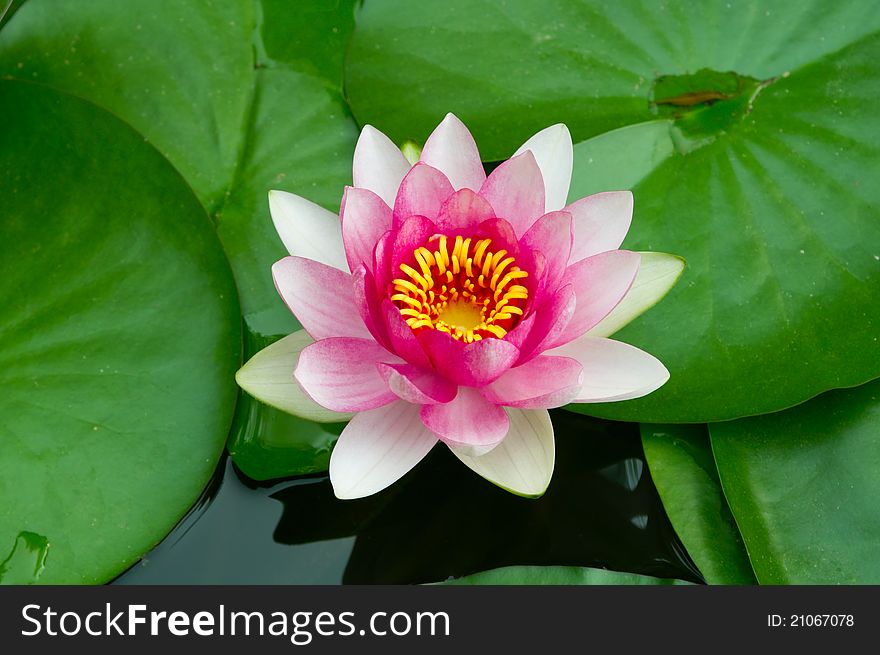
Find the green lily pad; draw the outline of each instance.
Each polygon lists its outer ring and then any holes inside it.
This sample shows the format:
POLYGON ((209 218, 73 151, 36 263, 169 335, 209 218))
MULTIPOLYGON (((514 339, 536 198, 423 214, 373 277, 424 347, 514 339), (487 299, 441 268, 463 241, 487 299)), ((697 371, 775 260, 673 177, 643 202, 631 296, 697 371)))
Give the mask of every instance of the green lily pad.
POLYGON ((347 61, 347 89, 355 115, 398 138, 422 138, 441 113, 454 110, 472 127, 485 158, 506 158, 527 135, 551 123, 566 121, 576 141, 625 126, 576 147, 572 199, 584 192, 633 186, 636 213, 625 248, 675 253, 689 262, 684 278, 657 307, 619 333, 619 338, 650 351, 668 366, 672 378, 663 388, 643 399, 622 403, 582 406, 578 410, 609 418, 657 423, 718 421, 785 409, 829 389, 857 385, 880 376, 880 185, 880 126, 875 108, 880 96, 880 9, 869 2, 824 0, 768 6, 765 2, 603 2, 599 0, 495 3, 459 0, 440 4, 366 3, 361 10, 347 61), (632 171, 619 164, 633 159, 632 171))
POLYGON ((18 9, 23 4, 25 0, 0 0, 0 30, 9 21, 18 9))
MULTIPOLYGON (((293 332, 300 327, 275 290, 270 271, 272 263, 287 254, 274 229, 268 211, 267 191, 275 188, 297 193, 337 211, 344 185, 351 182, 351 157, 358 132, 342 96, 342 54, 353 25, 353 0, 285 2, 277 0, 225 3, 94 0, 86 3, 59 3, 46 0, 29 0, 0 34, 0 75, 35 81, 90 100, 125 120, 163 153, 183 175, 211 216, 233 268, 249 337, 245 347, 293 332)), ((241 410, 230 448, 239 467, 260 479, 326 469, 328 452, 336 436, 314 424, 292 418, 250 401, 241 410), (289 447, 297 452, 275 458, 279 449, 289 447)))
POLYGON ((441 584, 450 585, 617 585, 682 585, 693 584, 684 581, 658 578, 630 573, 609 570, 578 567, 558 567, 518 566, 500 568, 446 581, 441 584))
POLYGON ((635 0, 548 0, 538 3, 527 0, 451 0, 441 3, 411 3, 403 0, 364 3, 357 16, 356 27, 346 61, 346 91, 358 123, 371 123, 399 142, 411 137, 421 142, 447 111, 454 111, 472 130, 487 162, 506 158, 530 135, 548 125, 564 121, 577 142, 620 127, 656 118, 651 103, 655 78, 709 70, 721 75, 732 73, 764 80, 820 59, 878 30, 880 13, 870 2, 814 0, 770 6, 759 0, 736 2, 709 0, 646 3, 635 0))
POLYGON ((235 399, 233 375, 240 359, 240 316, 233 279, 222 250, 203 208, 174 168, 134 130, 96 106, 38 85, 0 81, 0 195, 4 200, 0 232, 0 303, 3 307, 0 416, 0 543, 5 551, 23 531, 41 535, 52 545, 40 583, 101 583, 118 574, 161 539, 195 501, 214 470, 229 428, 235 399))
POLYGON ((264 61, 280 62, 295 69, 326 80, 334 87, 341 89, 343 82, 343 63, 345 51, 354 27, 354 16, 356 0, 276 0, 261 0, 257 5, 262 51, 258 57, 264 61))
POLYGON ((723 493, 713 457, 706 427, 702 425, 641 425, 642 441, 651 476, 657 488, 668 516, 689 554, 694 560, 709 584, 755 584, 756 579, 740 534, 723 493))
POLYGON ((262 335, 281 335, 293 331, 298 325, 276 295, 269 266, 286 253, 273 228, 268 212, 267 191, 274 188, 295 192, 337 210, 344 185, 350 181, 351 158, 357 132, 340 93, 341 60, 323 57, 320 69, 315 69, 304 54, 312 45, 327 53, 325 31, 338 40, 345 38, 352 5, 345 1, 330 11, 326 3, 235 2, 231 3, 174 2, 95 0, 85 3, 59 3, 48 0, 28 0, 4 29, 0 41, 0 75, 38 82, 90 100, 125 120, 163 153, 183 175, 216 223, 235 274, 247 327, 262 335), (302 30, 302 20, 320 17, 321 29, 302 30))
POLYGON ((880 496, 880 381, 854 389, 832 391, 798 407, 781 413, 708 426, 723 489, 741 531, 759 582, 766 584, 880 584, 880 512, 877 500, 880 496))

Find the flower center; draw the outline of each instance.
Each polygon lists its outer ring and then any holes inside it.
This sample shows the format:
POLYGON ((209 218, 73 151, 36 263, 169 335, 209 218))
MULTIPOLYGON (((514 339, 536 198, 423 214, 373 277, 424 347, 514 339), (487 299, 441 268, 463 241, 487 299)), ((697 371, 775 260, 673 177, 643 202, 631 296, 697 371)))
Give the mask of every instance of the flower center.
POLYGON ((468 343, 487 338, 503 338, 515 325, 523 313, 523 307, 528 297, 528 289, 516 281, 527 277, 528 273, 515 265, 515 259, 504 250, 491 250, 491 238, 478 239, 456 237, 450 254, 446 235, 433 235, 425 244, 414 251, 413 258, 418 269, 404 263, 399 266, 404 276, 393 280, 395 292, 391 297, 413 331, 433 329, 448 333, 454 338, 468 343))

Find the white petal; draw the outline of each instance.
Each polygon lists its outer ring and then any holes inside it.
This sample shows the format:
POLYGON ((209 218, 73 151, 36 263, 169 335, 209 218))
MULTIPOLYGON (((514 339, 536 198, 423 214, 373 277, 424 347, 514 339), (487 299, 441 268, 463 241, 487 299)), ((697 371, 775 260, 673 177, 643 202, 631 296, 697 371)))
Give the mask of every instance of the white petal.
POLYGON ((503 441, 485 455, 473 457, 461 452, 452 445, 449 449, 465 464, 487 480, 515 494, 530 497, 539 497, 545 492, 551 479, 555 463, 555 446, 552 424, 547 410, 542 409, 530 410, 506 408, 510 421, 509 432, 503 441))
POLYGON ((297 366, 300 352, 314 341, 303 329, 289 335, 261 350, 248 361, 236 374, 236 380, 240 387, 252 396, 264 403, 288 413, 318 422, 341 422, 349 420, 353 415, 334 412, 326 409, 311 399, 294 379, 293 373, 297 366))
POLYGON ((595 194, 581 199, 567 206, 564 210, 571 214, 573 240, 568 265, 596 254, 619 248, 628 232, 631 222, 633 210, 633 197, 631 191, 610 191, 595 194))
POLYGON ((641 264, 633 285, 621 301, 611 312, 588 332, 589 336, 600 337, 610 336, 659 302, 673 287, 683 272, 685 264, 684 260, 679 257, 663 253, 641 252, 641 264))
POLYGON ((545 185, 545 213, 562 209, 566 204, 572 174, 573 154, 573 147, 570 133, 566 125, 560 123, 541 130, 525 142, 513 155, 516 156, 527 150, 532 151, 541 170, 545 185))
POLYGON ((349 271, 343 245, 341 223, 337 215, 312 202, 294 194, 273 189, 269 194, 270 212, 277 232, 290 255, 311 259, 347 272, 349 271))
POLYGON ((466 126, 453 113, 448 113, 428 138, 421 153, 420 161, 440 170, 448 178, 454 189, 468 188, 478 192, 486 178, 476 143, 466 126))
POLYGON ((355 149, 353 161, 353 186, 370 190, 382 198, 389 207, 393 207, 400 183, 411 167, 401 151, 385 134, 370 125, 365 125, 361 132, 355 149))
POLYGON ((341 499, 352 499, 364 497, 379 492, 399 479, 425 457, 437 441, 437 437, 424 427, 419 417, 419 406, 401 400, 383 407, 358 413, 344 429, 331 454, 329 472, 335 495, 341 499))
POLYGON ((572 403, 586 403, 619 401, 645 396, 662 386, 669 378, 669 373, 662 363, 650 354, 631 345, 609 339, 585 335, 565 345, 546 351, 546 355, 570 357, 580 362, 583 367, 583 385, 572 403))

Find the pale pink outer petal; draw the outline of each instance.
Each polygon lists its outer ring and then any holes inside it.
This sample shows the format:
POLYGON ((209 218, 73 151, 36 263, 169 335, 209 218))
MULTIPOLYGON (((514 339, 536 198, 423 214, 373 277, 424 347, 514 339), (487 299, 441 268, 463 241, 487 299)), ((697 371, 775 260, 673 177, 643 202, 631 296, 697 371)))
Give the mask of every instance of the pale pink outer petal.
POLYGON ((570 256, 568 261, 569 265, 596 254, 617 249, 622 243, 630 227, 633 209, 633 197, 631 191, 613 191, 595 194, 581 199, 564 208, 573 216, 573 232, 574 238, 570 256))
POLYGON ((506 409, 510 422, 508 434, 500 444, 484 455, 477 457, 471 456, 458 447, 450 445, 450 450, 466 465, 481 476, 502 488, 518 495, 529 497, 539 497, 546 491, 553 473, 555 462, 555 444, 552 424, 547 410, 510 409, 506 409))
POLYGON ((442 172, 426 164, 420 162, 415 165, 404 178, 400 185, 398 193, 393 205, 393 221, 395 228, 411 216, 423 216, 432 220, 436 219, 441 207, 448 197, 454 193, 453 187, 442 172))
POLYGON ((557 343, 569 324, 576 309, 576 298, 572 285, 568 284, 560 288, 555 295, 549 298, 509 334, 508 339, 520 348, 521 356, 518 363, 522 364, 540 353, 553 344, 557 343))
POLYGON ((582 388, 571 401, 575 403, 588 403, 618 401, 641 397, 655 391, 669 379, 669 373, 662 363, 650 354, 628 344, 605 338, 585 335, 565 345, 548 351, 547 355, 569 357, 580 362, 584 371, 582 388))
POLYGON ((682 258, 664 253, 650 252, 640 252, 641 260, 638 274, 632 286, 623 299, 602 321, 587 332, 592 336, 603 337, 610 336, 659 302, 674 286, 685 269, 685 262, 682 258))
POLYGON ((343 240, 348 266, 352 272, 363 263, 372 271, 375 246, 384 233, 391 229, 392 219, 392 210, 379 196, 369 190, 352 187, 346 187, 343 197, 341 211, 343 240))
POLYGON ((531 151, 527 151, 522 154, 512 158, 503 163, 491 173, 481 188, 479 194, 488 200, 498 217, 503 218, 512 225, 518 238, 522 236, 545 211, 544 184, 540 169, 531 151))
POLYGON ((563 208, 566 203, 571 179, 573 162, 573 147, 570 133, 566 125, 560 123, 544 129, 534 135, 523 144, 514 154, 515 156, 529 150, 533 153, 542 173, 545 186, 545 212, 555 211, 563 208))
POLYGON ((491 338, 466 344, 441 331, 430 329, 419 331, 417 337, 437 372, 455 384, 476 387, 484 386, 492 382, 513 365, 519 357, 520 351, 515 345, 507 341, 491 338))
POLYGON ((318 422, 339 422, 351 420, 352 414, 333 412, 315 403, 303 390, 293 377, 301 351, 314 342, 305 330, 299 330, 258 351, 236 374, 236 381, 247 393, 264 403, 290 414, 318 422))
POLYGON ((367 337, 371 336, 358 310, 354 292, 354 283, 350 274, 318 262, 300 257, 286 257, 272 265, 272 273, 278 293, 308 333, 316 340, 332 337, 367 337))
POLYGON ((455 398, 457 390, 456 386, 431 371, 409 364, 386 364, 378 363, 380 373, 392 391, 402 399, 414 404, 430 404, 447 403, 455 398))
POLYGON ((486 200, 468 188, 462 188, 447 198, 440 210, 436 221, 438 228, 444 232, 452 232, 476 228, 482 222, 495 218, 493 209, 486 200))
POLYGON ((486 400, 477 389, 461 386, 453 400, 444 404, 423 405, 419 414, 425 426, 447 444, 454 445, 462 452, 475 456, 484 454, 499 444, 505 437, 508 431, 509 419, 503 408, 486 400))
POLYGON ((424 427, 420 419, 418 406, 399 400, 390 405, 357 414, 343 430, 331 454, 329 472, 335 495, 341 499, 352 499, 364 497, 379 492, 398 480, 423 459, 437 442, 437 437, 424 427))
POLYGON ((531 409, 546 409, 563 406, 573 400, 581 388, 583 380, 583 370, 579 361, 566 357, 557 357, 544 355, 536 358, 523 365, 510 369, 497 380, 481 390, 484 397, 492 403, 512 407, 531 409))
POLYGON ((476 143, 466 126, 453 113, 448 113, 426 141, 419 160, 443 172, 451 183, 454 189, 468 188, 474 191, 478 191, 486 178, 476 143))
POLYGON ((314 203, 294 194, 273 189, 269 194, 270 213, 276 230, 284 245, 292 256, 308 258, 347 272, 348 268, 342 238, 342 233, 338 216, 314 203))
POLYGON ((377 363, 403 363, 400 359, 394 356, 373 340, 344 337, 335 337, 318 341, 304 349, 300 354, 299 361, 294 374, 296 379, 311 398, 325 408, 341 412, 356 412, 376 408, 397 400, 397 396, 389 389, 377 367, 377 363))
POLYGON ((546 214, 533 224, 521 239, 520 244, 532 250, 537 250, 544 255, 546 263, 544 276, 541 280, 543 287, 551 291, 556 290, 565 271, 573 242, 572 217, 568 212, 553 212, 546 214))
POLYGON ((370 125, 366 125, 361 132, 355 149, 353 161, 353 186, 370 190, 383 199, 389 207, 393 206, 402 179, 410 169, 410 165, 399 149, 381 132, 370 125))
POLYGON ((576 298, 575 309, 571 319, 559 335, 546 343, 544 347, 552 347, 564 344, 580 336, 600 322, 619 304, 631 287, 639 270, 640 254, 630 251, 616 250, 598 254, 575 263, 567 269, 561 284, 565 285, 572 284, 576 298))

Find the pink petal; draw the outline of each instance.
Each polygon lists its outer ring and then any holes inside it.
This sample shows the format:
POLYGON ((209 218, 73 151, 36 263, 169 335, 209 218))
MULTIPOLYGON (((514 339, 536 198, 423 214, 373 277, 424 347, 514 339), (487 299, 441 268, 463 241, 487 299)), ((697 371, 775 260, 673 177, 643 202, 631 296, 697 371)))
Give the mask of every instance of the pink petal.
POLYGON ((374 339, 388 350, 392 350, 391 341, 386 329, 382 314, 380 300, 375 288, 376 284, 372 274, 364 265, 360 265, 352 274, 354 301, 363 322, 374 339))
POLYGON ((468 188, 474 191, 478 191, 486 178, 476 143, 465 125, 453 114, 449 113, 427 139, 419 160, 443 172, 456 190, 463 188, 468 188))
POLYGON ((523 235, 536 220, 545 213, 544 183, 540 169, 531 151, 527 151, 522 154, 512 158, 502 164, 492 172, 480 190, 480 195, 487 199, 493 208, 496 215, 509 221, 514 228, 517 236, 523 235))
POLYGON ((357 309, 351 275, 333 267, 300 257, 287 257, 273 264, 272 272, 276 287, 284 301, 308 333, 315 339, 344 336, 357 337, 370 337, 369 333, 357 309))
POLYGON ((357 412, 383 406, 398 398, 387 386, 377 367, 378 363, 401 363, 400 359, 391 354, 372 339, 361 339, 346 337, 335 337, 318 341, 302 350, 294 375, 296 379, 311 398, 325 408, 342 412, 357 412))
POLYGON ((524 318, 518 323, 516 327, 507 334, 504 339, 513 344, 522 351, 523 345, 526 341, 537 319, 536 312, 525 313, 524 318))
POLYGON ((257 353, 236 373, 235 378, 241 388, 259 401, 292 415, 318 422, 342 422, 352 419, 352 414, 332 412, 314 402, 294 379, 292 373, 296 368, 301 351, 315 341, 303 330, 299 330, 265 347, 257 353))
POLYGON ((656 390, 668 380, 669 372, 655 357, 631 345, 609 339, 585 335, 560 347, 547 351, 548 355, 569 357, 580 362, 583 367, 583 383, 580 390, 571 401, 577 403, 610 402, 642 397, 656 390))
MULTIPOLYGON (((490 218, 477 225, 473 230, 473 237, 478 238, 489 238, 492 240, 491 249, 495 252, 502 248, 507 250, 509 254, 516 256, 519 254, 519 248, 518 239, 514 230, 510 223, 506 220, 501 218, 490 218)), ((522 266, 518 259, 517 264, 522 266)))
POLYGON ((411 216, 423 216, 433 220, 437 217, 441 207, 448 197, 454 193, 453 187, 442 172, 424 163, 417 163, 403 179, 393 206, 393 222, 396 227, 411 216))
POLYGON ((565 206, 570 184, 573 162, 573 147, 570 133, 567 127, 560 123, 544 129, 534 135, 515 152, 514 157, 528 150, 532 152, 541 171, 545 187, 545 211, 549 212, 559 210, 565 206))
POLYGON ((523 365, 510 369, 494 382, 482 389, 483 396, 492 403, 512 407, 531 409, 547 409, 567 404, 575 398, 581 388, 583 368, 578 361, 567 357, 540 356, 523 365))
POLYGON ((402 401, 398 401, 384 407, 357 414, 343 430, 331 454, 329 472, 335 495, 341 499, 361 498, 379 492, 399 479, 423 459, 437 442, 437 437, 424 427, 419 417, 419 407, 402 401))
POLYGON ((343 197, 341 209, 343 242, 349 268, 352 272, 363 263, 372 270, 374 250, 377 243, 384 233, 391 229, 392 211, 381 198, 371 191, 352 187, 346 187, 343 197))
POLYGON ((522 364, 558 342, 561 336, 566 330, 576 310, 576 297, 572 285, 568 284, 559 289, 554 295, 548 298, 539 306, 535 308, 528 332, 522 335, 518 333, 514 335, 520 326, 510 333, 508 340, 520 341, 521 358, 518 363, 522 364))
POLYGON ((564 208, 573 216, 573 231, 574 239, 569 260, 569 265, 596 254, 619 248, 627 233, 631 223, 633 207, 633 197, 631 191, 613 191, 600 193, 586 197, 564 208))
POLYGON ((382 303, 382 315, 386 330, 390 340, 391 350, 408 362, 422 368, 431 369, 432 365, 420 342, 393 302, 386 298, 382 303))
POLYGON ((552 212, 543 216, 532 225, 520 241, 521 245, 530 249, 539 251, 545 256, 546 265, 543 280, 544 287, 549 290, 557 289, 568 262, 572 244, 572 216, 566 212, 552 212))
POLYGON ((376 291, 381 297, 385 297, 388 292, 388 286, 393 278, 391 269, 392 261, 392 256, 395 238, 395 232, 389 231, 380 237, 376 245, 373 255, 373 272, 375 279, 376 287, 376 291))
POLYGON ((494 218, 493 209, 487 201, 468 188, 462 188, 447 198, 440 210, 436 222, 439 230, 447 234, 462 230, 471 230, 484 221, 494 218))
POLYGON ((587 332, 592 336, 607 337, 613 334, 659 302, 674 286, 684 271, 685 263, 683 259, 669 254, 654 252, 640 252, 641 259, 638 273, 632 286, 623 299, 605 318, 587 332))
POLYGON ((597 324, 620 302, 629 290, 638 272, 640 263, 640 254, 630 251, 616 250, 598 254, 578 262, 568 267, 561 283, 562 285, 572 284, 576 298, 576 304, 574 314, 560 335, 548 343, 548 347, 561 345, 578 337, 597 324))
POLYGON ((294 194, 273 189, 269 194, 270 213, 277 232, 290 255, 307 258, 345 271, 349 270, 347 266, 338 216, 314 203, 294 194))
POLYGON ((520 351, 515 345, 505 340, 488 338, 468 344, 454 339, 444 332, 425 328, 416 335, 438 373, 455 384, 478 387, 491 383, 516 362, 520 351))
POLYGON ((391 264, 389 271, 390 276, 389 283, 394 279, 400 277, 401 273, 400 264, 405 263, 415 265, 414 253, 415 249, 424 244, 428 238, 438 231, 434 222, 423 216, 412 216, 404 221, 396 232, 390 254, 391 264))
POLYGON ((353 186, 370 190, 380 197, 389 207, 393 206, 401 181, 409 170, 410 165, 399 149, 382 132, 367 124, 362 130, 355 149, 353 161, 353 186))
POLYGON ((544 255, 539 251, 526 248, 521 248, 517 254, 517 265, 529 273, 528 277, 519 282, 529 290, 529 296, 523 305, 524 315, 528 316, 533 307, 542 304, 545 300, 553 295, 553 289, 549 289, 544 281, 546 272, 549 265, 544 255))
POLYGON ((420 414, 423 424, 447 444, 456 446, 459 450, 466 449, 468 454, 476 456, 486 453, 499 444, 507 434, 509 426, 509 419, 503 408, 487 401, 478 390, 468 387, 459 387, 456 397, 450 402, 443 404, 423 405, 420 414))
POLYGON ((378 364, 380 373, 391 390, 402 399, 414 404, 430 404, 447 403, 455 398, 457 389, 455 385, 445 380, 431 371, 408 364, 378 364))

